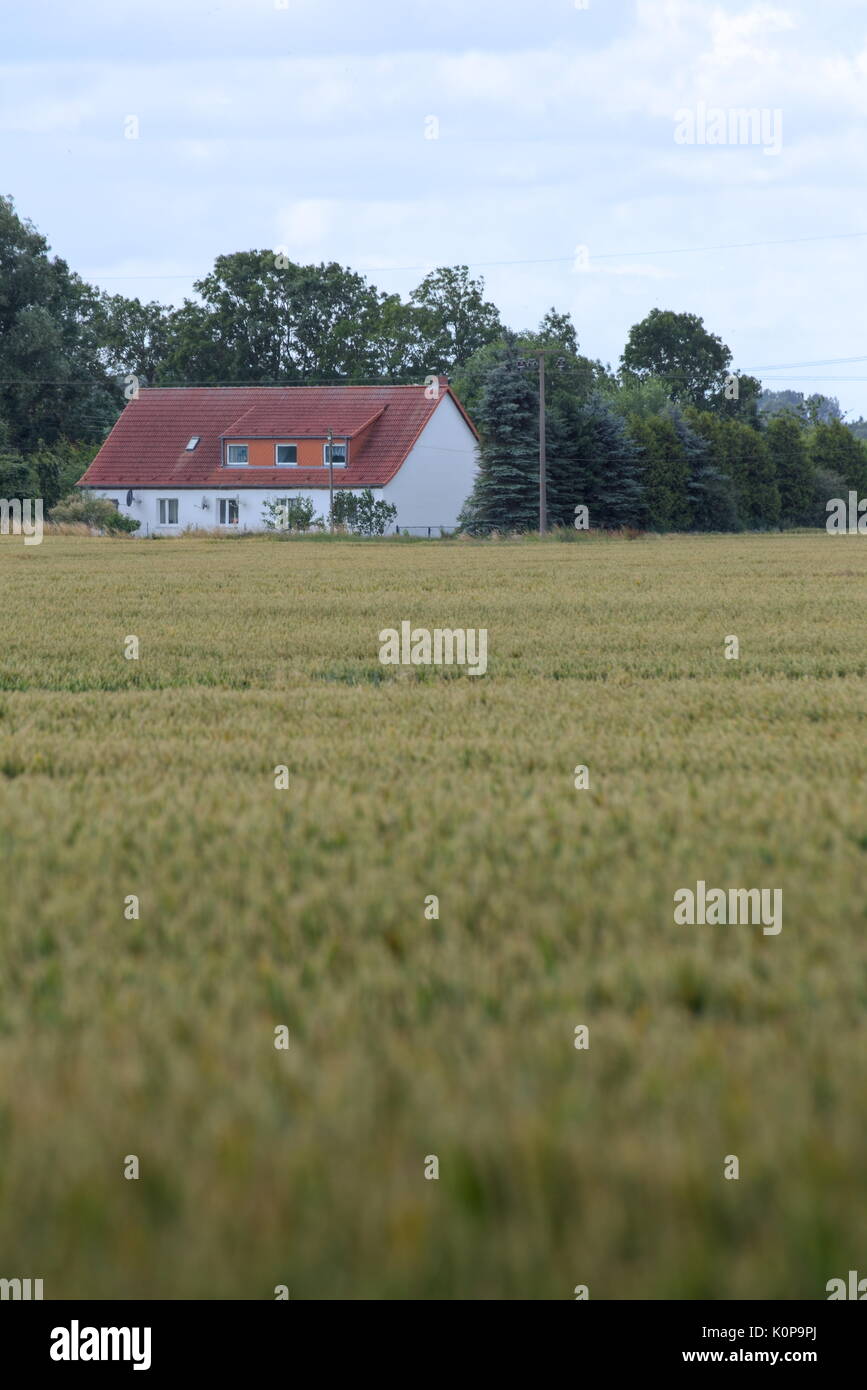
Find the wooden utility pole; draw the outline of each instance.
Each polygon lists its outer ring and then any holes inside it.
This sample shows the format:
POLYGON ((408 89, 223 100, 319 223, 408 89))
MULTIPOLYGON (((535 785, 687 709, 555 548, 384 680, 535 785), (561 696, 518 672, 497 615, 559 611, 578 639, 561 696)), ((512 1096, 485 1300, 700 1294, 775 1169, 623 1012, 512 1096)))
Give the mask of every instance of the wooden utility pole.
POLYGON ((544 350, 538 351, 539 398, 539 534, 545 534, 547 527, 547 491, 546 468, 545 411, 545 379, 544 350))
POLYGON ((334 529, 333 512, 334 493, 333 478, 333 431, 330 427, 328 430, 328 446, 329 482, 330 505, 329 508, 329 530, 332 534, 334 529))

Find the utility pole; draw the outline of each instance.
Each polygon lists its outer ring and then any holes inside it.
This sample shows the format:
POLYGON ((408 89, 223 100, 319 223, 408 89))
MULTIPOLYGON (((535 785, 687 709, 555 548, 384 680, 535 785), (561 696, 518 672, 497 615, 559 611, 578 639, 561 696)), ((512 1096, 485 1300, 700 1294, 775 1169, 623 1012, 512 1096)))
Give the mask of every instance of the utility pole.
POLYGON ((328 430, 328 443, 329 485, 330 504, 329 511, 329 530, 332 534, 334 529, 333 512, 334 495, 333 478, 333 431, 330 427, 328 430))
POLYGON ((545 534, 547 527, 547 491, 546 468, 545 411, 545 381, 544 350, 540 350, 538 354, 539 396, 539 531, 541 535, 545 534))

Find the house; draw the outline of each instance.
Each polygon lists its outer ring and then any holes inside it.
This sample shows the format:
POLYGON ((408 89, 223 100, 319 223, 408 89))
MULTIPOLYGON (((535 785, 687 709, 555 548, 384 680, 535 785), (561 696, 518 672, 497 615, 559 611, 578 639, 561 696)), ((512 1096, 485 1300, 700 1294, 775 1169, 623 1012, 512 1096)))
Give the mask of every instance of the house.
POLYGON ((411 533, 436 535, 455 526, 461 508, 472 489, 477 464, 475 428, 444 376, 428 378, 428 385, 144 388, 129 402, 78 486, 115 503, 122 513, 141 522, 139 534, 175 534, 186 527, 263 529, 263 503, 301 497, 313 499, 316 514, 328 519, 330 472, 336 491, 372 489, 373 495, 397 506, 396 526, 411 533), (333 440, 332 470, 327 463, 329 430, 333 440))

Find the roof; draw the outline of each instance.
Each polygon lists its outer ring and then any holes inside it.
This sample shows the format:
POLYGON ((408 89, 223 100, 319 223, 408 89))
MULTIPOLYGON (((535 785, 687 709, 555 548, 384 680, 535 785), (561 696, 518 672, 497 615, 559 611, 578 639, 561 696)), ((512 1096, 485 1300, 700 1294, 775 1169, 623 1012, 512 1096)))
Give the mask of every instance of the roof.
POLYGON ((335 474, 335 485, 346 487, 383 486, 395 476, 439 404, 449 394, 475 436, 475 428, 449 387, 446 377, 441 377, 438 399, 426 399, 424 386, 172 387, 143 388, 126 406, 100 450, 78 484, 91 487, 167 486, 178 487, 315 487, 328 485, 328 470, 321 467, 263 468, 222 466, 222 441, 228 438, 325 438, 330 427, 337 438, 350 438, 349 463, 335 474), (201 440, 192 452, 185 448, 193 435, 201 440))

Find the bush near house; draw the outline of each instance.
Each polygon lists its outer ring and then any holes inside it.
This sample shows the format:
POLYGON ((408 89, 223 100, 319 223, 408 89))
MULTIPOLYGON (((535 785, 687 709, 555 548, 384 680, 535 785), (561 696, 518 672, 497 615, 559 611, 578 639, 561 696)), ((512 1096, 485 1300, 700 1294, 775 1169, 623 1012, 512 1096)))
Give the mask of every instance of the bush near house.
POLYGON ((314 516, 314 504, 309 498, 291 498, 283 502, 270 499, 263 504, 262 520, 268 531, 283 530, 306 531, 324 526, 323 518, 314 516))
POLYGON ((111 535, 127 534, 137 531, 141 525, 139 521, 122 515, 109 500, 74 493, 61 500, 49 513, 49 521, 67 524, 83 524, 94 530, 111 535))
POLYGON ((342 526, 353 533, 370 536, 384 534, 390 522, 394 521, 397 515, 396 506, 383 500, 375 500, 371 488, 366 488, 357 496, 350 492, 339 492, 335 493, 332 518, 334 526, 342 526))

